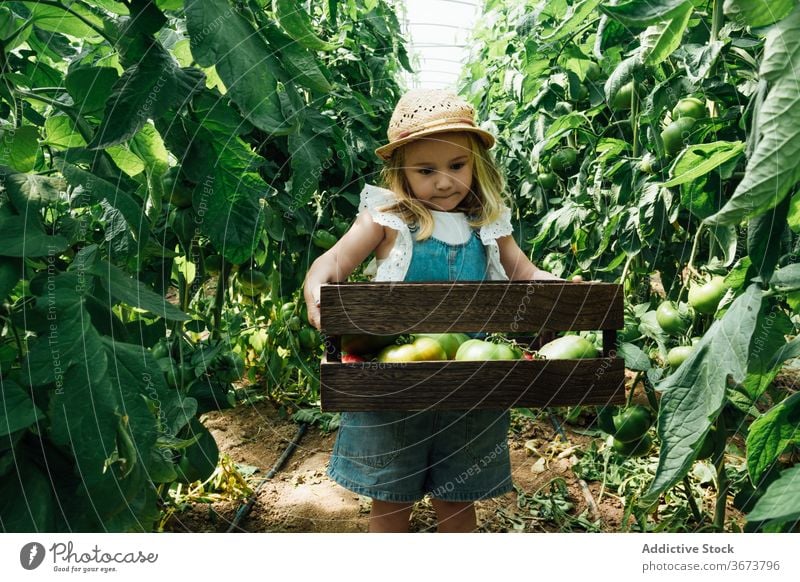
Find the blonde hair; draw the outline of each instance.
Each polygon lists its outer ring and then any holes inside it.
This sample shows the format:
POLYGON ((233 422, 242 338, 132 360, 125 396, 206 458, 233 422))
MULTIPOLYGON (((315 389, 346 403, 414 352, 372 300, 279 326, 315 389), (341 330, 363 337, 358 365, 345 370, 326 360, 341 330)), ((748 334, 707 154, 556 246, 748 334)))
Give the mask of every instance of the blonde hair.
MULTIPOLYGON (((468 138, 468 156, 473 169, 472 184, 471 190, 456 209, 465 212, 470 226, 479 227, 492 223, 500 217, 503 207, 507 204, 504 178, 481 139, 471 132, 463 132, 468 138)), ((395 203, 384 206, 380 210, 390 212, 400 216, 407 224, 418 224, 417 240, 421 241, 430 237, 433 233, 434 219, 429 209, 414 196, 404 172, 405 162, 405 144, 394 151, 382 170, 381 175, 383 186, 394 192, 397 199, 395 203)))

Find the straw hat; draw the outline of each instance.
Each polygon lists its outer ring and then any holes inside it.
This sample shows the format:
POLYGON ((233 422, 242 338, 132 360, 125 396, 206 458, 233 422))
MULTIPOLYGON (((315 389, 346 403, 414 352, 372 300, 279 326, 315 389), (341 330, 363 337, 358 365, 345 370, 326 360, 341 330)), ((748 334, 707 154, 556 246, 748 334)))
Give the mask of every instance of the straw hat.
POLYGON ((409 142, 431 134, 455 131, 467 131, 477 134, 489 149, 494 145, 495 139, 493 135, 477 127, 474 118, 474 107, 450 91, 438 89, 419 89, 407 93, 399 100, 391 118, 387 133, 389 143, 375 150, 375 154, 387 161, 395 149, 409 142))

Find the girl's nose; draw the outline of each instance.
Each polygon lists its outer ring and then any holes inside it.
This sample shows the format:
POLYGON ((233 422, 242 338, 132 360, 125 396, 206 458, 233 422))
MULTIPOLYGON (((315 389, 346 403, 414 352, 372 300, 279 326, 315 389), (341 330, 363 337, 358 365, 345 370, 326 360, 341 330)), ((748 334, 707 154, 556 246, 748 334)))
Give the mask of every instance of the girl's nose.
POLYGON ((436 184, 437 189, 441 190, 445 190, 449 189, 452 185, 452 180, 450 176, 445 172, 440 172, 442 173, 437 173, 436 184))

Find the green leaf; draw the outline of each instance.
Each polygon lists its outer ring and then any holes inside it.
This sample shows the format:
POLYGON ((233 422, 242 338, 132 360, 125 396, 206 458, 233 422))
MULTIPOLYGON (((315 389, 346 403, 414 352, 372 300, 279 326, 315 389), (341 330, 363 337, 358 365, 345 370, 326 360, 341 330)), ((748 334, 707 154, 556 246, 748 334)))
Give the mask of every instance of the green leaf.
POLYGON ((42 30, 64 34, 80 39, 96 39, 100 37, 94 28, 103 30, 103 20, 86 8, 76 2, 69 6, 71 10, 80 15, 83 19, 68 12, 62 8, 48 5, 43 5, 37 2, 22 2, 31 9, 31 15, 33 24, 42 30), (94 27, 87 25, 85 21, 90 22, 94 27))
POLYGON ((715 321, 683 364, 656 388, 662 392, 658 424, 658 432, 661 443, 659 462, 655 477, 644 499, 644 503, 652 503, 664 492, 685 476, 690 468, 706 434, 724 405, 728 377, 739 383, 745 380, 750 342, 755 328, 763 293, 757 285, 752 285, 735 300, 722 319, 715 321))
POLYGON ((692 5, 688 3, 681 7, 670 21, 649 26, 640 36, 642 51, 642 57, 646 65, 654 66, 659 64, 668 58, 680 45, 692 13, 692 5))
POLYGON ((277 92, 276 76, 285 74, 280 70, 280 65, 273 53, 248 21, 232 10, 227 0, 186 0, 186 23, 191 42, 192 53, 199 64, 205 67, 214 66, 227 87, 228 95, 238 106, 246 119, 264 131, 276 135, 286 135, 292 131, 294 124, 284 118, 277 92))
POLYGON ((741 155, 744 150, 744 143, 720 141, 707 144, 692 145, 685 149, 680 155, 672 169, 673 178, 664 184, 665 187, 671 187, 693 181, 732 159, 741 155))
POLYGON ((52 236, 46 234, 38 217, 32 213, 27 215, 27 221, 23 216, 15 215, 4 217, 0 216, 0 256, 21 257, 37 257, 58 255, 69 247, 68 241, 63 237, 58 235, 52 236))
POLYGON ((131 177, 136 176, 145 169, 145 165, 143 161, 125 145, 121 144, 104 148, 117 167, 131 177))
POLYGON ((91 267, 91 272, 101 278, 111 297, 117 301, 146 311, 172 321, 185 321, 191 319, 188 315, 136 279, 132 278, 119 268, 103 260, 99 260, 91 267))
POLYGON ((330 51, 336 48, 336 46, 321 39, 317 36, 311 25, 310 18, 303 8, 303 5, 293 0, 273 0, 273 9, 277 16, 281 26, 292 38, 303 46, 311 50, 324 51, 330 51))
POLYGON ((787 218, 788 225, 795 234, 800 233, 800 192, 796 192, 791 198, 787 218))
POLYGON ((102 122, 88 147, 92 149, 106 148, 128 140, 136 134, 149 119, 155 119, 166 114, 174 107, 178 108, 189 99, 192 93, 204 86, 205 76, 201 71, 193 68, 180 68, 170 53, 154 41, 142 57, 124 72, 108 97, 102 122))
POLYGON ((650 358, 637 345, 630 343, 621 343, 618 348, 617 355, 624 358, 626 368, 637 371, 645 371, 651 368, 650 358))
POLYGON ((5 300, 12 291, 24 273, 24 268, 16 259, 0 256, 0 301, 5 300))
POLYGON ((66 183, 62 178, 45 176, 35 174, 11 172, 6 168, 0 167, 0 178, 4 179, 5 186, 13 205, 20 214, 26 214, 31 211, 36 211, 59 200, 63 193, 65 198, 66 183))
POLYGON ((262 29, 271 47, 279 53, 281 62, 294 81, 318 93, 330 93, 332 87, 320 63, 311 52, 272 25, 267 25, 262 29))
POLYGON ((323 135, 316 133, 307 121, 301 127, 300 131, 289 136, 288 143, 291 155, 292 177, 292 196, 295 209, 299 209, 307 203, 318 189, 322 166, 323 162, 329 163, 330 155, 330 149, 328 145, 328 141, 323 135))
POLYGON ((793 521, 800 518, 800 464, 783 471, 778 479, 769 485, 766 492, 758 501, 753 509, 747 516, 747 521, 763 521, 768 520, 793 521))
POLYGON ((768 283, 782 254, 782 241, 787 230, 786 219, 790 200, 786 197, 777 207, 749 221, 747 232, 747 253, 751 258, 763 282, 768 283))
POLYGON ((770 286, 777 291, 783 293, 800 290, 800 263, 793 263, 782 268, 776 271, 770 280, 770 286))
POLYGON ((645 26, 672 19, 683 10, 687 4, 691 6, 691 2, 687 0, 632 0, 614 5, 603 4, 599 9, 627 26, 645 26))
POLYGON ((790 13, 797 0, 725 0, 723 12, 731 20, 743 25, 754 27, 762 27, 767 26, 782 19, 790 13))
POLYGON ((252 173, 233 175, 223 168, 218 166, 216 173, 202 184, 203 188, 201 196, 195 198, 198 211, 203 210, 199 225, 202 233, 208 236, 215 248, 220 250, 225 259, 234 264, 239 264, 250 258, 258 245, 263 228, 264 216, 260 201, 267 189, 266 184, 256 175, 252 173))
POLYGON ((146 244, 150 237, 150 229, 147 217, 137 201, 120 187, 113 184, 89 172, 69 163, 62 162, 60 168, 63 175, 72 186, 82 186, 85 192, 92 200, 102 203, 103 201, 120 212, 139 243, 141 247, 146 244))
POLYGON ((76 127, 75 123, 71 118, 66 115, 55 115, 47 118, 44 125, 45 133, 45 138, 43 142, 55 149, 61 150, 62 149, 82 147, 86 145, 86 141, 76 127))
POLYGON ((800 94, 797 90, 795 71, 800 69, 800 5, 792 14, 774 26, 767 35, 760 73, 766 79, 772 81, 769 91, 757 113, 756 121, 758 128, 757 134, 761 137, 748 161, 744 177, 725 206, 716 214, 705 220, 722 224, 735 224, 744 218, 751 218, 763 213, 779 204, 800 179, 800 164, 796 163, 800 153, 800 94))
POLYGON ((83 115, 100 113, 119 78, 116 68, 105 67, 81 66, 70 69, 64 80, 64 86, 83 115))
POLYGON ((51 480, 25 455, 15 461, 16 473, 13 477, 5 476, 0 481, 0 530, 6 533, 39 533, 56 531, 56 503, 52 493, 51 480))
POLYGON ((790 443, 800 443, 800 432, 797 427, 800 423, 800 393, 795 393, 763 414, 750 425, 747 440, 747 459, 748 471, 753 482, 757 483, 765 471, 770 468, 790 443))
POLYGON ((0 436, 8 435, 19 430, 24 429, 44 417, 43 413, 33 402, 29 394, 20 386, 12 380, 8 379, 0 379, 1 394, 0 409, 0 436))
POLYGON ((580 27, 585 25, 588 17, 597 7, 602 0, 579 0, 570 7, 552 34, 542 37, 542 40, 553 43, 571 34, 580 27))
POLYGON ((37 128, 32 126, 23 126, 18 128, 0 131, 0 164, 9 166, 20 172, 29 172, 34 169, 39 146, 39 133, 37 128))
POLYGON ((638 55, 634 55, 623 60, 619 64, 609 76, 604 86, 604 90, 607 102, 611 104, 622 86, 628 83, 633 77, 635 71, 642 65, 638 55))
POLYGON ((769 387, 779 371, 784 361, 791 352, 786 349, 788 345, 785 338, 794 331, 794 327, 791 320, 784 310, 779 308, 773 299, 763 302, 751 343, 747 377, 739 388, 740 392, 744 393, 749 398, 748 407, 754 405, 757 400, 769 387), (775 359, 779 355, 784 355, 783 359, 775 359))

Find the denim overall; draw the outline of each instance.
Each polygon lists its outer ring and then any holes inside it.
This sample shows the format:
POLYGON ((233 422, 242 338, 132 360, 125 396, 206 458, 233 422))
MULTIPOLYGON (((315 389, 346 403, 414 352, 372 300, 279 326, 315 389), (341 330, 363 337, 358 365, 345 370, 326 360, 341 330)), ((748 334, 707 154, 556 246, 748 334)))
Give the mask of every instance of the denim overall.
MULTIPOLYGON (((421 499, 427 492, 436 499, 465 502, 498 496, 512 490, 511 472, 507 441, 510 412, 498 410, 472 410, 468 411, 427 410, 409 411, 343 412, 327 475, 349 490, 378 500, 394 502, 411 502, 421 499)), ((461 244, 449 244, 431 237, 422 242, 414 240, 411 260, 404 282, 443 281, 479 281, 485 278, 487 262, 485 247, 474 230, 468 241, 461 244)), ((417 229, 411 226, 412 239, 417 229)))

